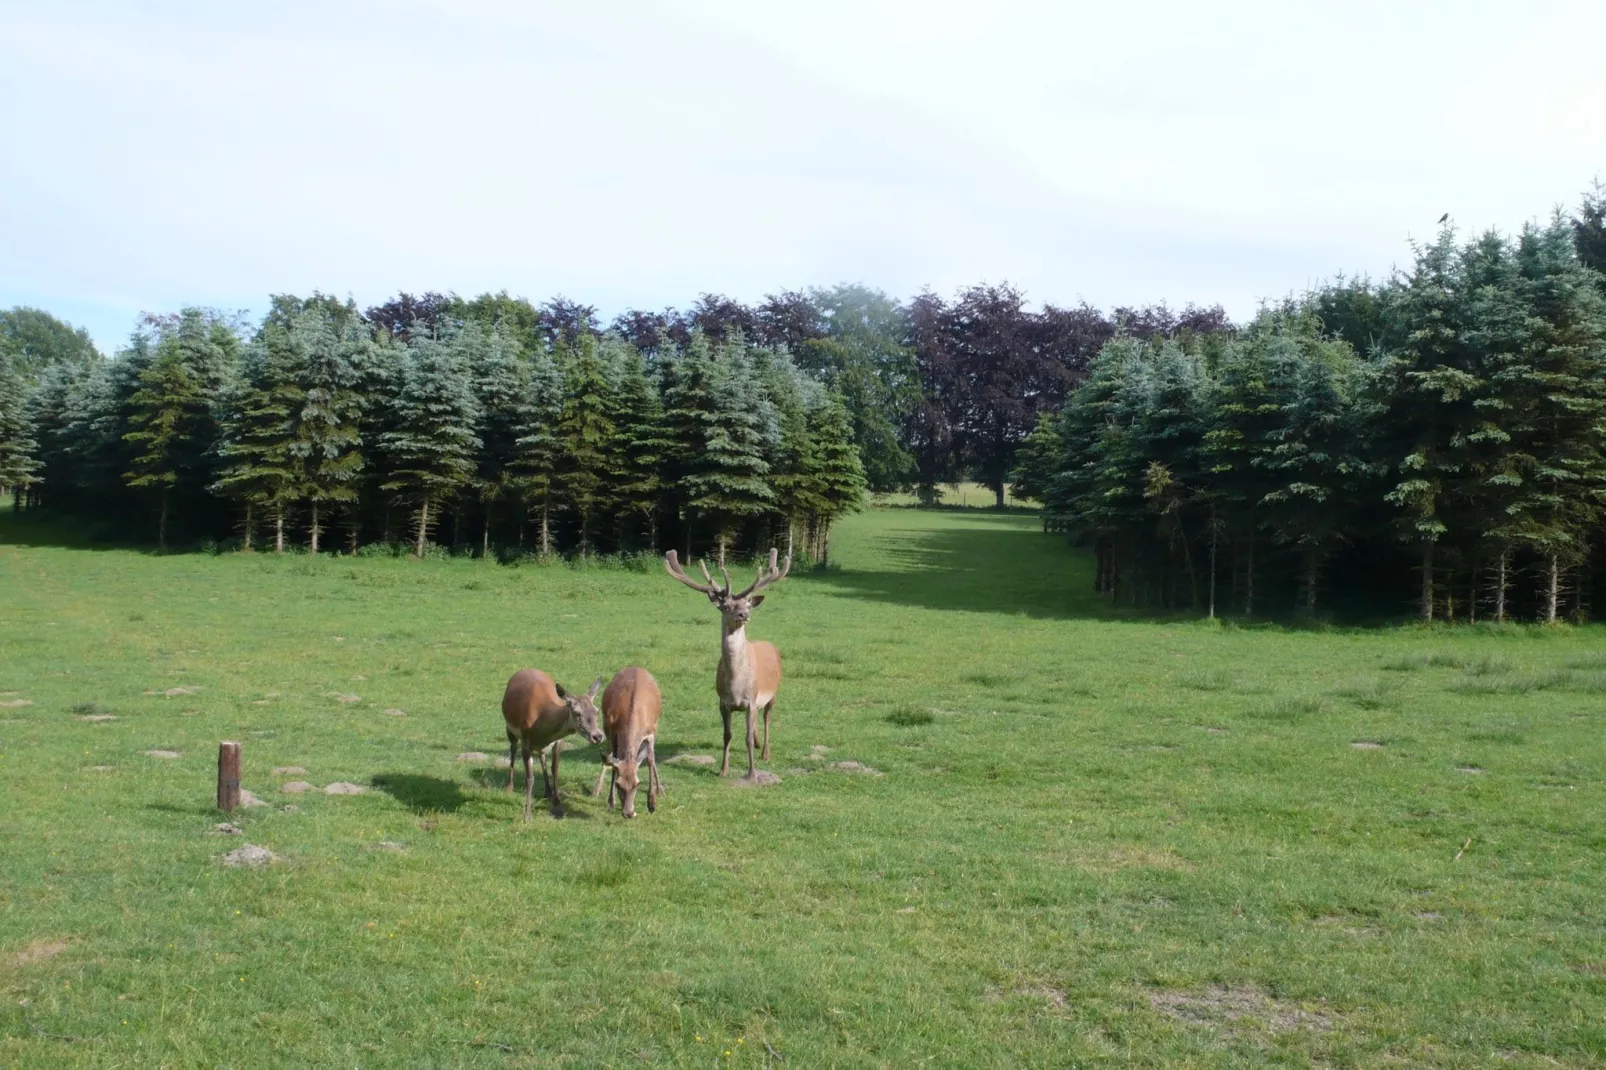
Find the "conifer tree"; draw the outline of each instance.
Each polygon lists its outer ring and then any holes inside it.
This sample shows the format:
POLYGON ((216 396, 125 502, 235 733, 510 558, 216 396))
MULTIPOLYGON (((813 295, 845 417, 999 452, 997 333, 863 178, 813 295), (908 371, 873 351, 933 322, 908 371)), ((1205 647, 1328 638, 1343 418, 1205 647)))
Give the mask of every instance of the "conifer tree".
POLYGON ((358 479, 364 465, 360 422, 362 414, 361 385, 363 370, 372 343, 365 329, 349 317, 338 323, 324 308, 312 307, 296 316, 291 331, 299 359, 297 382, 301 395, 301 408, 293 414, 293 448, 300 465, 300 494, 310 505, 309 550, 318 553, 324 505, 354 503, 358 496, 358 479))
POLYGON ((867 482, 860 449, 854 440, 854 428, 842 399, 833 394, 826 397, 809 412, 809 444, 805 469, 810 481, 809 496, 812 500, 812 526, 818 546, 817 558, 822 567, 829 564, 829 539, 832 525, 840 517, 861 507, 867 482))
POLYGON ((243 380, 224 425, 219 452, 223 467, 213 489, 244 504, 243 545, 249 551, 258 509, 273 519, 275 553, 284 551, 286 511, 301 497, 305 463, 297 448, 295 422, 305 403, 305 390, 300 384, 301 360, 289 330, 269 324, 260 340, 246 350, 243 380))
POLYGON ((407 358, 402 366, 400 389, 393 401, 391 429, 383 435, 380 445, 388 456, 388 472, 381 489, 392 492, 417 509, 414 521, 414 555, 423 558, 429 534, 442 510, 473 481, 479 440, 474 433, 478 415, 468 370, 460 364, 452 347, 423 331, 415 332, 407 344, 407 358))
MULTIPOLYGON (((538 551, 543 557, 552 553, 551 518, 554 507, 559 456, 557 426, 563 398, 563 379, 552 356, 544 349, 535 349, 529 355, 527 391, 518 409, 512 465, 512 480, 522 503, 526 522, 531 509, 535 512, 538 524, 538 551)), ((520 524, 521 544, 525 523, 520 524)))
POLYGON ((38 447, 21 377, 6 361, 0 361, 0 493, 9 487, 19 505, 24 493, 37 481, 39 472, 38 447))
POLYGON ((481 442, 474 486, 482 509, 481 555, 489 560, 493 517, 498 506, 510 499, 515 490, 518 440, 531 393, 530 367, 523 357, 520 342, 499 320, 487 326, 470 319, 455 340, 472 372, 479 417, 477 434, 481 442))
POLYGON ((1214 401, 1210 427, 1203 444, 1207 462, 1217 493, 1217 506, 1211 521, 1230 533, 1242 552, 1244 579, 1244 614, 1253 615, 1256 603, 1257 551, 1265 518, 1260 509, 1265 483, 1261 470, 1273 450, 1273 435, 1281 423, 1283 400, 1278 391, 1266 332, 1251 332, 1248 337, 1229 345, 1219 358, 1212 396, 1214 401))
POLYGON ((611 466, 613 485, 611 494, 622 528, 634 528, 638 533, 645 529, 647 549, 658 551, 658 512, 665 489, 663 474, 664 463, 676 444, 665 432, 663 406, 657 387, 648 377, 642 361, 638 357, 627 363, 620 380, 617 398, 617 430, 611 466))
POLYGON ((181 480, 199 468, 207 442, 203 439, 209 420, 209 405, 201 382, 185 363, 183 351, 169 340, 163 342, 151 363, 138 376, 138 387, 129 399, 129 429, 121 437, 134 448, 125 480, 130 487, 155 489, 159 499, 158 546, 165 551, 171 493, 181 480))
POLYGON ((572 345, 561 347, 567 354, 564 396, 556 430, 559 455, 557 485, 562 503, 575 517, 578 527, 579 551, 582 558, 590 556, 593 523, 608 505, 610 456, 616 433, 613 389, 594 335, 587 333, 579 335, 572 345))

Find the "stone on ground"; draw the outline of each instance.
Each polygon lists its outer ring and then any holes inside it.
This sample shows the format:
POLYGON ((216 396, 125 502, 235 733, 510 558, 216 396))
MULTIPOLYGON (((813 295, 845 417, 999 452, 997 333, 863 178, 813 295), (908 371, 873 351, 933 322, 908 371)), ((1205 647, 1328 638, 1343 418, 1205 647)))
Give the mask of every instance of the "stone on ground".
POLYGON ((241 847, 223 856, 224 865, 255 867, 266 865, 279 860, 279 856, 265 848, 250 844, 246 844, 241 847))

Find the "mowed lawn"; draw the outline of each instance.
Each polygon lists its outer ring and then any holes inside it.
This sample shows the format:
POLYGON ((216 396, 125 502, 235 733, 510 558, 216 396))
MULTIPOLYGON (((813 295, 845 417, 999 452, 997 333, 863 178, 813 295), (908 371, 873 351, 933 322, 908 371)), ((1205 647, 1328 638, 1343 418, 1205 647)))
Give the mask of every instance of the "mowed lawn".
POLYGON ((665 804, 628 824, 591 797, 597 750, 571 746, 562 765, 568 817, 523 823, 500 768, 461 752, 503 753, 498 698, 512 670, 537 665, 576 688, 629 663, 649 667, 664 688, 660 757, 718 755, 716 613, 659 571, 259 555, 169 556, 28 545, 27 529, 0 517, 0 1063, 27 1066, 521 1066, 1570 1065, 1606 1064, 1606 646, 1601 629, 1297 630, 1122 619, 1090 597, 1089 561, 1022 515, 882 509, 843 523, 831 572, 794 575, 771 592, 750 631, 780 645, 787 670, 774 725, 774 787, 743 788, 690 761, 664 765, 665 804), (214 833, 215 753, 221 738, 244 743, 244 785, 268 803, 233 816, 243 835, 214 833), (225 868, 220 857, 247 842, 281 856, 263 869, 225 868), (337 780, 367 787, 359 796, 323 794, 337 780))

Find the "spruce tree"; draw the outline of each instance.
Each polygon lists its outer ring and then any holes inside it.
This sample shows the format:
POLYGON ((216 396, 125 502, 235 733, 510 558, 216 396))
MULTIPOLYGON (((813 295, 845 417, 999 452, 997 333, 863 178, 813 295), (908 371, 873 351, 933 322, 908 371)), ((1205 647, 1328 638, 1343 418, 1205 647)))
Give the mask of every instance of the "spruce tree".
POLYGON ((643 361, 637 355, 625 368, 619 383, 616 406, 617 432, 611 466, 612 484, 611 494, 622 530, 632 528, 639 534, 645 532, 647 549, 658 551, 658 513, 665 488, 663 473, 664 463, 676 444, 665 431, 663 406, 657 385, 648 377, 643 361))
POLYGON ((833 394, 826 397, 809 412, 809 444, 805 469, 810 481, 809 496, 812 501, 812 525, 818 545, 818 560, 822 567, 828 565, 830 531, 834 522, 842 516, 861 507, 867 482, 860 449, 854 440, 854 428, 842 399, 833 394))
POLYGON ((474 485, 482 509, 481 556, 489 559, 493 518, 498 506, 511 499, 516 487, 515 470, 519 454, 518 441, 531 389, 529 364, 524 360, 519 340, 499 320, 487 326, 470 319, 455 340, 472 372, 479 417, 477 434, 481 442, 474 485))
POLYGON ((155 489, 159 501, 158 546, 165 551, 171 494, 184 478, 199 469, 207 443, 204 438, 210 418, 210 407, 201 382, 184 362, 184 352, 169 340, 161 344, 154 359, 138 376, 138 386, 129 399, 129 429, 121 437, 134 448, 125 480, 130 487, 155 489))
POLYGON ((1248 337, 1230 344, 1219 357, 1211 395, 1212 411, 1203 446, 1215 490, 1211 522, 1213 529, 1223 530, 1233 539, 1243 560, 1243 606, 1246 617, 1256 611, 1257 552, 1266 517, 1260 507, 1267 485, 1262 469, 1274 449, 1273 435, 1282 422, 1282 406, 1267 332, 1250 332, 1248 337))
POLYGON ((402 367, 400 390, 392 402, 391 429, 383 435, 380 444, 388 459, 388 473, 381 487, 416 508, 414 523, 414 555, 423 558, 429 535, 441 511, 472 483, 479 441, 474 432, 479 415, 468 370, 460 364, 452 347, 423 331, 415 332, 407 344, 407 358, 402 367))
POLYGON ((530 513, 534 511, 538 525, 538 552, 543 556, 552 554, 551 518, 554 507, 559 456, 557 424, 563 401, 563 379, 552 355, 544 349, 534 349, 529 354, 527 390, 517 410, 511 477, 525 514, 520 526, 520 543, 530 513))
POLYGON ((306 461, 297 449, 295 422, 305 403, 305 392, 299 381, 302 363, 289 331, 272 324, 264 329, 262 338, 247 349, 243 363, 243 381, 224 424, 220 449, 222 468, 213 490, 244 504, 243 546, 250 551, 257 512, 261 511, 273 519, 275 553, 284 551, 286 511, 300 499, 306 461))
POLYGON ((291 331, 300 360, 296 381, 301 393, 301 408, 293 414, 293 448, 300 465, 300 494, 310 505, 309 550, 318 553, 325 505, 354 503, 358 496, 358 480, 364 465, 360 422, 362 415, 361 381, 371 342, 366 329, 349 316, 337 322, 326 309, 314 306, 296 316, 291 331))
POLYGON ((40 466, 37 443, 21 376, 5 361, 0 361, 0 494, 9 487, 19 505, 23 495, 38 479, 40 466))
POLYGON ((608 507, 609 461, 615 448, 614 393, 594 335, 585 332, 559 350, 567 355, 564 394, 556 431, 558 450, 557 487, 562 506, 574 515, 577 524, 579 553, 583 559, 591 554, 593 522, 608 507))

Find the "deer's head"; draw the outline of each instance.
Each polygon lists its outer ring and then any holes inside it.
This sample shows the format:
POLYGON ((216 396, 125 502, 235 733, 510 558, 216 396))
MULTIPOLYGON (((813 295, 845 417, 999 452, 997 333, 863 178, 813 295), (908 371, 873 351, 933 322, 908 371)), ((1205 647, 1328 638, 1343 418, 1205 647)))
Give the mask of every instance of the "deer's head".
POLYGON ((724 580, 723 586, 713 581, 704 561, 699 563, 706 582, 698 583, 687 575, 679 564, 676 551, 670 550, 665 556, 665 566, 670 576, 689 587, 705 594, 709 600, 720 612, 728 631, 745 626, 755 608, 763 602, 765 596, 757 592, 784 578, 790 570, 791 559, 789 554, 783 565, 778 565, 778 551, 773 547, 769 553, 767 565, 761 567, 754 582, 739 593, 734 593, 730 578, 722 563, 718 566, 724 580))
POLYGON ((555 685, 559 697, 565 705, 567 714, 567 725, 570 730, 583 736, 593 744, 601 742, 604 736, 598 725, 598 714, 595 704, 595 699, 603 684, 602 678, 598 676, 587 692, 580 694, 571 693, 559 684, 555 685))
POLYGON ((617 758, 612 754, 605 754, 603 760, 614 772, 614 787, 619 791, 622 816, 628 819, 635 817, 635 798, 639 783, 639 761, 634 757, 622 760, 617 758))

